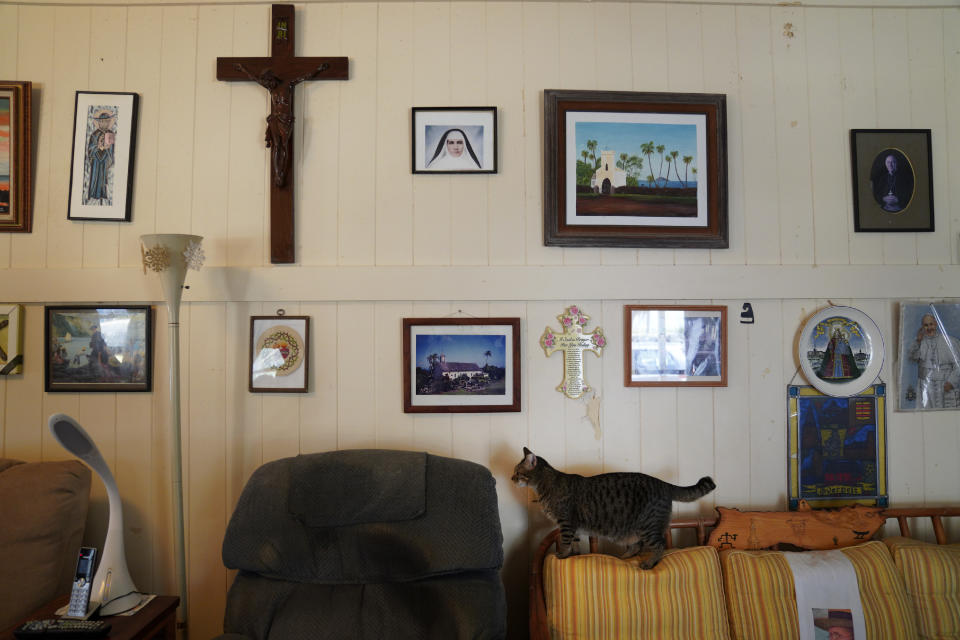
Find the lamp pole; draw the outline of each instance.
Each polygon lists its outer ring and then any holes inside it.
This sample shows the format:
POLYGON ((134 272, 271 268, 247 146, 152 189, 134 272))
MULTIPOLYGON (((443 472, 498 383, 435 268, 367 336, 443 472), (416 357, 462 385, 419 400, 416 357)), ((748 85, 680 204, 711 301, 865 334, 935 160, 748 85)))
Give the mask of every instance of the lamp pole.
POLYGON ((144 271, 150 270, 160 274, 163 294, 168 313, 169 373, 169 426, 171 437, 171 484, 173 505, 174 551, 180 604, 177 615, 177 626, 180 637, 186 640, 188 633, 187 625, 188 601, 186 574, 182 468, 179 351, 179 311, 187 268, 199 270, 204 260, 201 236, 182 234, 150 234, 141 236, 141 248, 144 271))

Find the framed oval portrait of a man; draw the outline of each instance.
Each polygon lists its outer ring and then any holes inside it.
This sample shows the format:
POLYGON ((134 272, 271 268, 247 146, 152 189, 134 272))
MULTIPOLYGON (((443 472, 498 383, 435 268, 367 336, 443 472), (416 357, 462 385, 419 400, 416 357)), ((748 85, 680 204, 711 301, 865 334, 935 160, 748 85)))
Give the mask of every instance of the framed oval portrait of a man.
POLYGON ((851 130, 851 148, 855 227, 855 231, 876 231, 905 232, 934 231, 931 130, 861 130, 851 130))

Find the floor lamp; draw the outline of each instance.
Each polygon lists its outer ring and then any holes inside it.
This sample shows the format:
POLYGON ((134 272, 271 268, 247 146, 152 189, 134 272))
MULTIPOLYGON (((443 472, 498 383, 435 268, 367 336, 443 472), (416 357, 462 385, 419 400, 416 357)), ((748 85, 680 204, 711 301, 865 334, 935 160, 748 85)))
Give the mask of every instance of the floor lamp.
POLYGON ((179 310, 187 268, 199 270, 203 263, 204 255, 201 247, 202 236, 181 234, 150 234, 141 236, 141 249, 144 272, 153 271, 160 275, 163 294, 168 312, 169 374, 169 424, 171 436, 171 475, 173 506, 174 549, 180 604, 177 616, 177 626, 184 639, 188 637, 187 624, 188 603, 187 594, 182 478, 179 351, 179 310))

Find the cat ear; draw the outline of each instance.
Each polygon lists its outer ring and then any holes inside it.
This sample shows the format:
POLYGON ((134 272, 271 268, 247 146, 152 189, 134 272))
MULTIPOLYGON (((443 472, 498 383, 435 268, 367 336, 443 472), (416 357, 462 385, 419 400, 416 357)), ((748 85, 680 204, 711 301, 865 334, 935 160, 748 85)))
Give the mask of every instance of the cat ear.
POLYGON ((531 468, 535 467, 537 463, 537 459, 535 455, 526 447, 524 447, 523 450, 525 458, 524 457, 524 462, 527 466, 531 468))

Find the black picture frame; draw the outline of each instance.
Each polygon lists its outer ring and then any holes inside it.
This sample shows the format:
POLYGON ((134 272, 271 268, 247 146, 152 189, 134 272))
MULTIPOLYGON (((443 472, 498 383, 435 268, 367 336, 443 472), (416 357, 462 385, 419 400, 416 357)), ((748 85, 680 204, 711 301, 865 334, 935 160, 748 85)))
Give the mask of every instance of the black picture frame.
POLYGON ((67 218, 71 220, 130 222, 134 176, 134 161, 138 124, 139 94, 127 92, 76 91, 70 181, 67 218))
POLYGON ((310 316, 288 316, 284 314, 271 316, 251 316, 250 325, 248 390, 252 392, 297 393, 306 393, 309 389, 310 316))
POLYGON ((560 90, 544 90, 544 244, 548 246, 583 247, 725 248, 729 247, 726 118, 726 98, 725 94, 560 90), (673 181, 670 176, 682 160, 684 175, 673 181), (657 164, 657 175, 653 176, 651 164, 657 164), (690 178, 691 163, 695 179, 690 178))
POLYGON ((855 232, 935 232, 931 129, 852 129, 850 133, 854 222, 855 232), (886 165, 888 156, 895 162, 895 171, 891 175, 886 165))
POLYGON ((517 412, 521 410, 521 377, 520 318, 404 318, 402 322, 403 403, 405 413, 450 413, 517 412), (481 357, 486 361, 481 367, 481 357))
POLYGON ((411 115, 412 133, 411 153, 413 174, 491 174, 498 173, 497 108, 492 106, 482 107, 413 107, 411 115), (464 141, 459 147, 454 147, 455 139, 464 141), (452 147, 445 149, 447 140, 452 147))
POLYGON ((70 305, 68 306, 45 306, 44 336, 45 388, 47 392, 139 392, 152 390, 153 348, 153 317, 152 306, 70 305))

